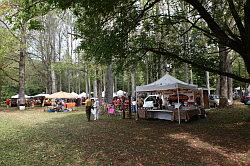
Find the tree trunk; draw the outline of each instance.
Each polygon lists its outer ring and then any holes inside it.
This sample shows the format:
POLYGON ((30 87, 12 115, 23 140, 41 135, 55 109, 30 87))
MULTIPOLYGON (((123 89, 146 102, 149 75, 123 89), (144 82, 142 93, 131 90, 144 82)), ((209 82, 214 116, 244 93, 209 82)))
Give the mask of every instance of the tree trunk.
POLYGON ((193 84, 193 72, 191 67, 190 72, 190 84, 193 84))
MULTIPOLYGON (((228 89, 228 99, 233 102, 233 79, 229 77, 227 77, 228 89)), ((227 64, 229 64, 228 68, 228 72, 231 73, 232 73, 232 62, 231 61, 227 64)))
POLYGON ((209 73, 210 72, 206 71, 206 86, 208 90, 208 95, 210 95, 210 83, 209 78, 210 80, 209 73))
POLYGON ((249 57, 250 49, 250 41, 249 43, 250 39, 250 1, 248 0, 245 2, 244 9, 244 16, 245 14, 244 18, 245 30, 244 36, 242 36, 244 45, 245 45, 246 50, 245 51, 244 58, 243 58, 247 69, 248 75, 249 78, 250 74, 250 55, 249 57))
POLYGON ((97 69, 95 72, 95 77, 93 85, 94 87, 94 97, 97 98, 98 96, 97 92, 98 94, 97 80, 97 69))
POLYGON ((135 69, 132 69, 131 74, 131 81, 132 85, 131 89, 132 87, 131 96, 134 97, 135 97, 135 91, 136 89, 135 84, 136 86, 135 75, 136 71, 134 70, 137 68, 133 68, 135 69))
POLYGON ((25 56, 26 58, 25 54, 25 50, 23 48, 20 52, 19 70, 19 103, 17 103, 21 106, 25 106, 25 56))
POLYGON ((220 77, 218 77, 217 80, 216 86, 216 90, 215 94, 218 95, 220 94, 220 77))
POLYGON ((146 82, 146 84, 149 84, 149 67, 148 62, 147 60, 146 68, 146 72, 143 74, 145 74, 144 77, 144 82, 146 82))
POLYGON ((70 94, 71 90, 71 71, 69 70, 67 70, 67 74, 68 82, 68 91, 70 94))
POLYGON ((78 94, 82 93, 81 92, 81 73, 78 69, 78 78, 79 76, 78 81, 78 94))
POLYGON ((89 87, 88 92, 89 96, 92 97, 91 94, 93 86, 92 88, 91 84, 91 80, 89 72, 88 75, 88 79, 87 77, 88 83, 88 89, 89 87))
MULTIPOLYGON (((224 107, 228 106, 228 99, 227 95, 228 97, 227 77, 225 76, 220 76, 220 95, 219 106, 220 108, 224 108, 224 107)), ((228 52, 226 51, 226 47, 221 45, 219 45, 220 62, 220 66, 222 71, 228 71, 228 52)))
POLYGON ((85 67, 85 86, 86 96, 89 97, 90 97, 89 89, 88 76, 88 70, 86 66, 85 67))
MULTIPOLYGON (((130 94, 131 92, 131 79, 132 78, 128 77, 127 85, 127 89, 128 95, 132 95, 130 94)), ((123 88, 123 90, 124 90, 124 89, 123 88)))
POLYGON ((115 74, 114 79, 113 91, 116 92, 118 91, 117 86, 117 76, 115 74))
POLYGON ((112 69, 112 65, 110 64, 107 68, 106 74, 106 78, 105 83, 106 84, 105 87, 106 87, 105 92, 105 100, 103 100, 107 103, 112 103, 113 95, 113 76, 112 69))
POLYGON ((100 71, 98 68, 97 73, 98 77, 97 78, 97 96, 99 100, 100 101, 101 101, 102 95, 102 90, 101 79, 99 79, 103 77, 102 76, 100 71))
POLYGON ((52 67, 51 72, 52 86, 52 93, 53 93, 57 92, 56 79, 56 77, 54 69, 52 67))
POLYGON ((188 73, 189 69, 188 71, 188 65, 189 64, 185 63, 185 82, 188 83, 189 83, 189 71, 188 73))
POLYGON ((103 89, 101 90, 105 91, 106 87, 106 76, 104 68, 102 71, 103 76, 102 79, 102 84, 103 86, 102 85, 103 89))
MULTIPOLYGON (((20 51, 19 68, 19 103, 17 103, 21 106, 25 106, 25 100, 26 102, 25 97, 25 67, 26 51, 26 29, 27 28, 23 27, 21 29, 21 36, 20 51)), ((24 24, 23 26, 25 26, 24 24)))

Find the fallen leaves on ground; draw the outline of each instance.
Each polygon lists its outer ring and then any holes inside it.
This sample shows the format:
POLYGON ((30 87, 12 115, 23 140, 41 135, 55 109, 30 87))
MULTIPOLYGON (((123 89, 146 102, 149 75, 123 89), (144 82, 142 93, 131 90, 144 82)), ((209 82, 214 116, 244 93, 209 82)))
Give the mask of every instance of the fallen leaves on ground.
POLYGON ((65 113, 49 113, 37 110, 22 111, 0 112, 0 165, 87 165, 156 165, 247 165, 247 153, 250 143, 250 110, 248 106, 243 108, 230 108, 222 110, 209 110, 207 119, 197 119, 186 123, 184 122, 179 125, 177 122, 154 120, 145 120, 123 119, 119 116, 113 117, 101 116, 101 120, 88 122, 87 123, 84 111, 65 113))

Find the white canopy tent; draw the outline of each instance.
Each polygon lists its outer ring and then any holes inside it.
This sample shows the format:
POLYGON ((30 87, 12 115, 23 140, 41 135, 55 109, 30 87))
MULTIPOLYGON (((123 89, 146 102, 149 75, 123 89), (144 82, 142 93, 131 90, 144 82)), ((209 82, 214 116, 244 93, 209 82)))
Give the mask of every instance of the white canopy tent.
POLYGON ((87 97, 87 94, 84 92, 83 92, 77 96, 81 97, 79 98, 86 97, 87 97))
MULTIPOLYGON (((106 97, 105 96, 105 91, 102 91, 102 98, 106 97)), ((118 96, 116 92, 114 94, 113 92, 113 97, 114 97, 118 96)))
POLYGON ((136 92, 154 92, 167 90, 172 89, 176 89, 177 94, 178 98, 178 109, 179 125, 180 123, 180 112, 179 107, 180 103, 179 98, 179 88, 186 89, 197 89, 198 87, 197 85, 189 84, 179 80, 168 74, 165 74, 163 77, 154 82, 147 85, 139 86, 136 87, 136 92))
POLYGON ((136 88, 136 92, 147 92, 158 91, 171 89, 182 88, 191 89, 195 89, 199 86, 195 85, 186 83, 177 79, 172 76, 168 75, 170 74, 165 74, 163 77, 156 81, 152 83, 145 85, 141 86, 137 86, 136 88))
POLYGON ((78 94, 74 92, 71 92, 72 95, 77 96, 79 97, 77 98, 80 98, 78 94))
POLYGON ((119 97, 125 95, 126 93, 126 92, 122 90, 118 90, 116 93, 118 97, 119 95, 119 97))
POLYGON ((38 94, 32 97, 46 97, 50 95, 51 94, 47 94, 41 93, 42 94, 38 94))
MULTIPOLYGON (((10 97, 13 99, 18 99, 19 98, 19 94, 15 95, 10 97)), ((26 100, 27 99, 31 97, 30 96, 25 95, 26 100)))

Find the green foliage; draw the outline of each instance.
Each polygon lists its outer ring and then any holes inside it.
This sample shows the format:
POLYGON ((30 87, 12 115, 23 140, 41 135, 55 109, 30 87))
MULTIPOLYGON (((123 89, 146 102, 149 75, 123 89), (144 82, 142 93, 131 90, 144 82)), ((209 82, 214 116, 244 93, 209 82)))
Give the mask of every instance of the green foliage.
POLYGON ((9 98, 14 95, 18 94, 18 86, 16 85, 9 85, 11 84, 3 86, 2 85, 2 89, 1 94, 2 92, 1 97, 2 101, 5 101, 5 99, 9 98))
POLYGON ((18 49, 16 46, 18 45, 18 41, 8 30, 1 28, 0 29, 0 37, 1 35, 0 44, 0 88, 2 92, 2 94, 1 98, 3 99, 7 98, 16 93, 16 89, 14 88, 16 83, 11 79, 13 78, 15 79, 17 75, 16 69, 15 69, 18 64, 15 60, 17 59, 17 53, 18 49))
POLYGON ((36 18, 39 16, 46 14, 51 8, 49 4, 41 1, 40 3, 35 2, 34 4, 33 1, 29 0, 13 0, 9 1, 9 0, 5 2, 2 3, 7 3, 5 4, 9 5, 9 9, 4 13, 5 15, 5 19, 9 21, 9 22, 12 26, 14 30, 20 30, 25 24, 28 25, 28 29, 32 29, 37 30, 41 28, 40 25, 39 21, 36 18))

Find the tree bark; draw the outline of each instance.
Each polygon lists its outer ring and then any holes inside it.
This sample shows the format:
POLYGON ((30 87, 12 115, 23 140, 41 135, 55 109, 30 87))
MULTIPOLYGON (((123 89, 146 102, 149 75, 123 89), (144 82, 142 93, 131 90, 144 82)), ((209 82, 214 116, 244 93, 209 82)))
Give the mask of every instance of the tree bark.
POLYGON ((97 80, 97 76, 98 78, 97 73, 97 69, 95 72, 95 77, 94 82, 93 86, 94 84, 94 97, 97 98, 98 96, 97 92, 98 94, 97 80))
POLYGON ((189 64, 185 63, 185 82, 188 83, 189 83, 189 74, 188 65, 189 64))
POLYGON ((118 91, 117 86, 117 76, 114 76, 114 83, 113 88, 114 86, 113 91, 116 92, 118 91))
POLYGON ((98 74, 97 81, 97 96, 99 100, 100 101, 101 101, 102 95, 102 88, 101 81, 102 75, 100 70, 98 68, 97 70, 97 76, 98 74))
MULTIPOLYGON (((227 77, 228 89, 228 99, 231 101, 233 101, 233 79, 229 77, 227 77)), ((232 72, 232 64, 233 63, 229 62, 229 67, 228 65, 229 72, 232 72)))
POLYGON ((52 93, 53 93, 57 92, 56 79, 56 75, 54 70, 52 67, 51 71, 51 75, 52 85, 52 93))
POLYGON ((17 103, 21 106, 24 106, 25 104, 25 56, 26 58, 25 54, 25 50, 23 48, 20 52, 19 70, 19 103, 17 103))
POLYGON ((210 72, 206 71, 206 86, 208 90, 208 95, 210 95, 210 82, 209 79, 210 81, 209 73, 210 72))
MULTIPOLYGON (((227 77, 225 76, 220 76, 220 95, 219 106, 220 108, 224 108, 224 107, 228 106, 228 96, 227 77)), ((219 49, 220 59, 221 57, 220 62, 221 70, 226 71, 228 71, 228 54, 226 50, 226 47, 221 45, 219 45, 219 49)))
POLYGON ((21 32, 21 37, 20 50, 19 69, 19 103, 17 103, 21 106, 25 106, 25 100, 26 102, 25 97, 25 67, 26 51, 26 29, 25 25, 22 25, 21 32))
POLYGON ((105 89, 106 87, 105 92, 105 97, 104 101, 107 103, 112 103, 113 95, 113 76, 112 69, 112 65, 110 64, 107 68, 106 72, 105 89))
POLYGON ((250 54, 249 56, 250 52, 250 41, 249 43, 250 39, 250 1, 248 0, 246 0, 244 7, 244 16, 245 32, 243 37, 242 35, 244 45, 246 49, 245 52, 245 54, 243 58, 247 69, 248 75, 249 78, 250 72, 250 54))
POLYGON ((131 74, 131 80, 132 86, 131 90, 132 88, 131 96, 134 97, 135 97, 135 91, 136 89, 135 84, 136 86, 135 75, 136 71, 134 70, 137 68, 133 68, 135 69, 132 69, 131 74))
POLYGON ((193 72, 191 67, 190 72, 190 84, 193 84, 193 72))
POLYGON ((89 97, 90 97, 90 93, 88 92, 90 91, 89 88, 90 90, 88 79, 88 70, 86 66, 85 67, 85 86, 86 96, 89 97))

